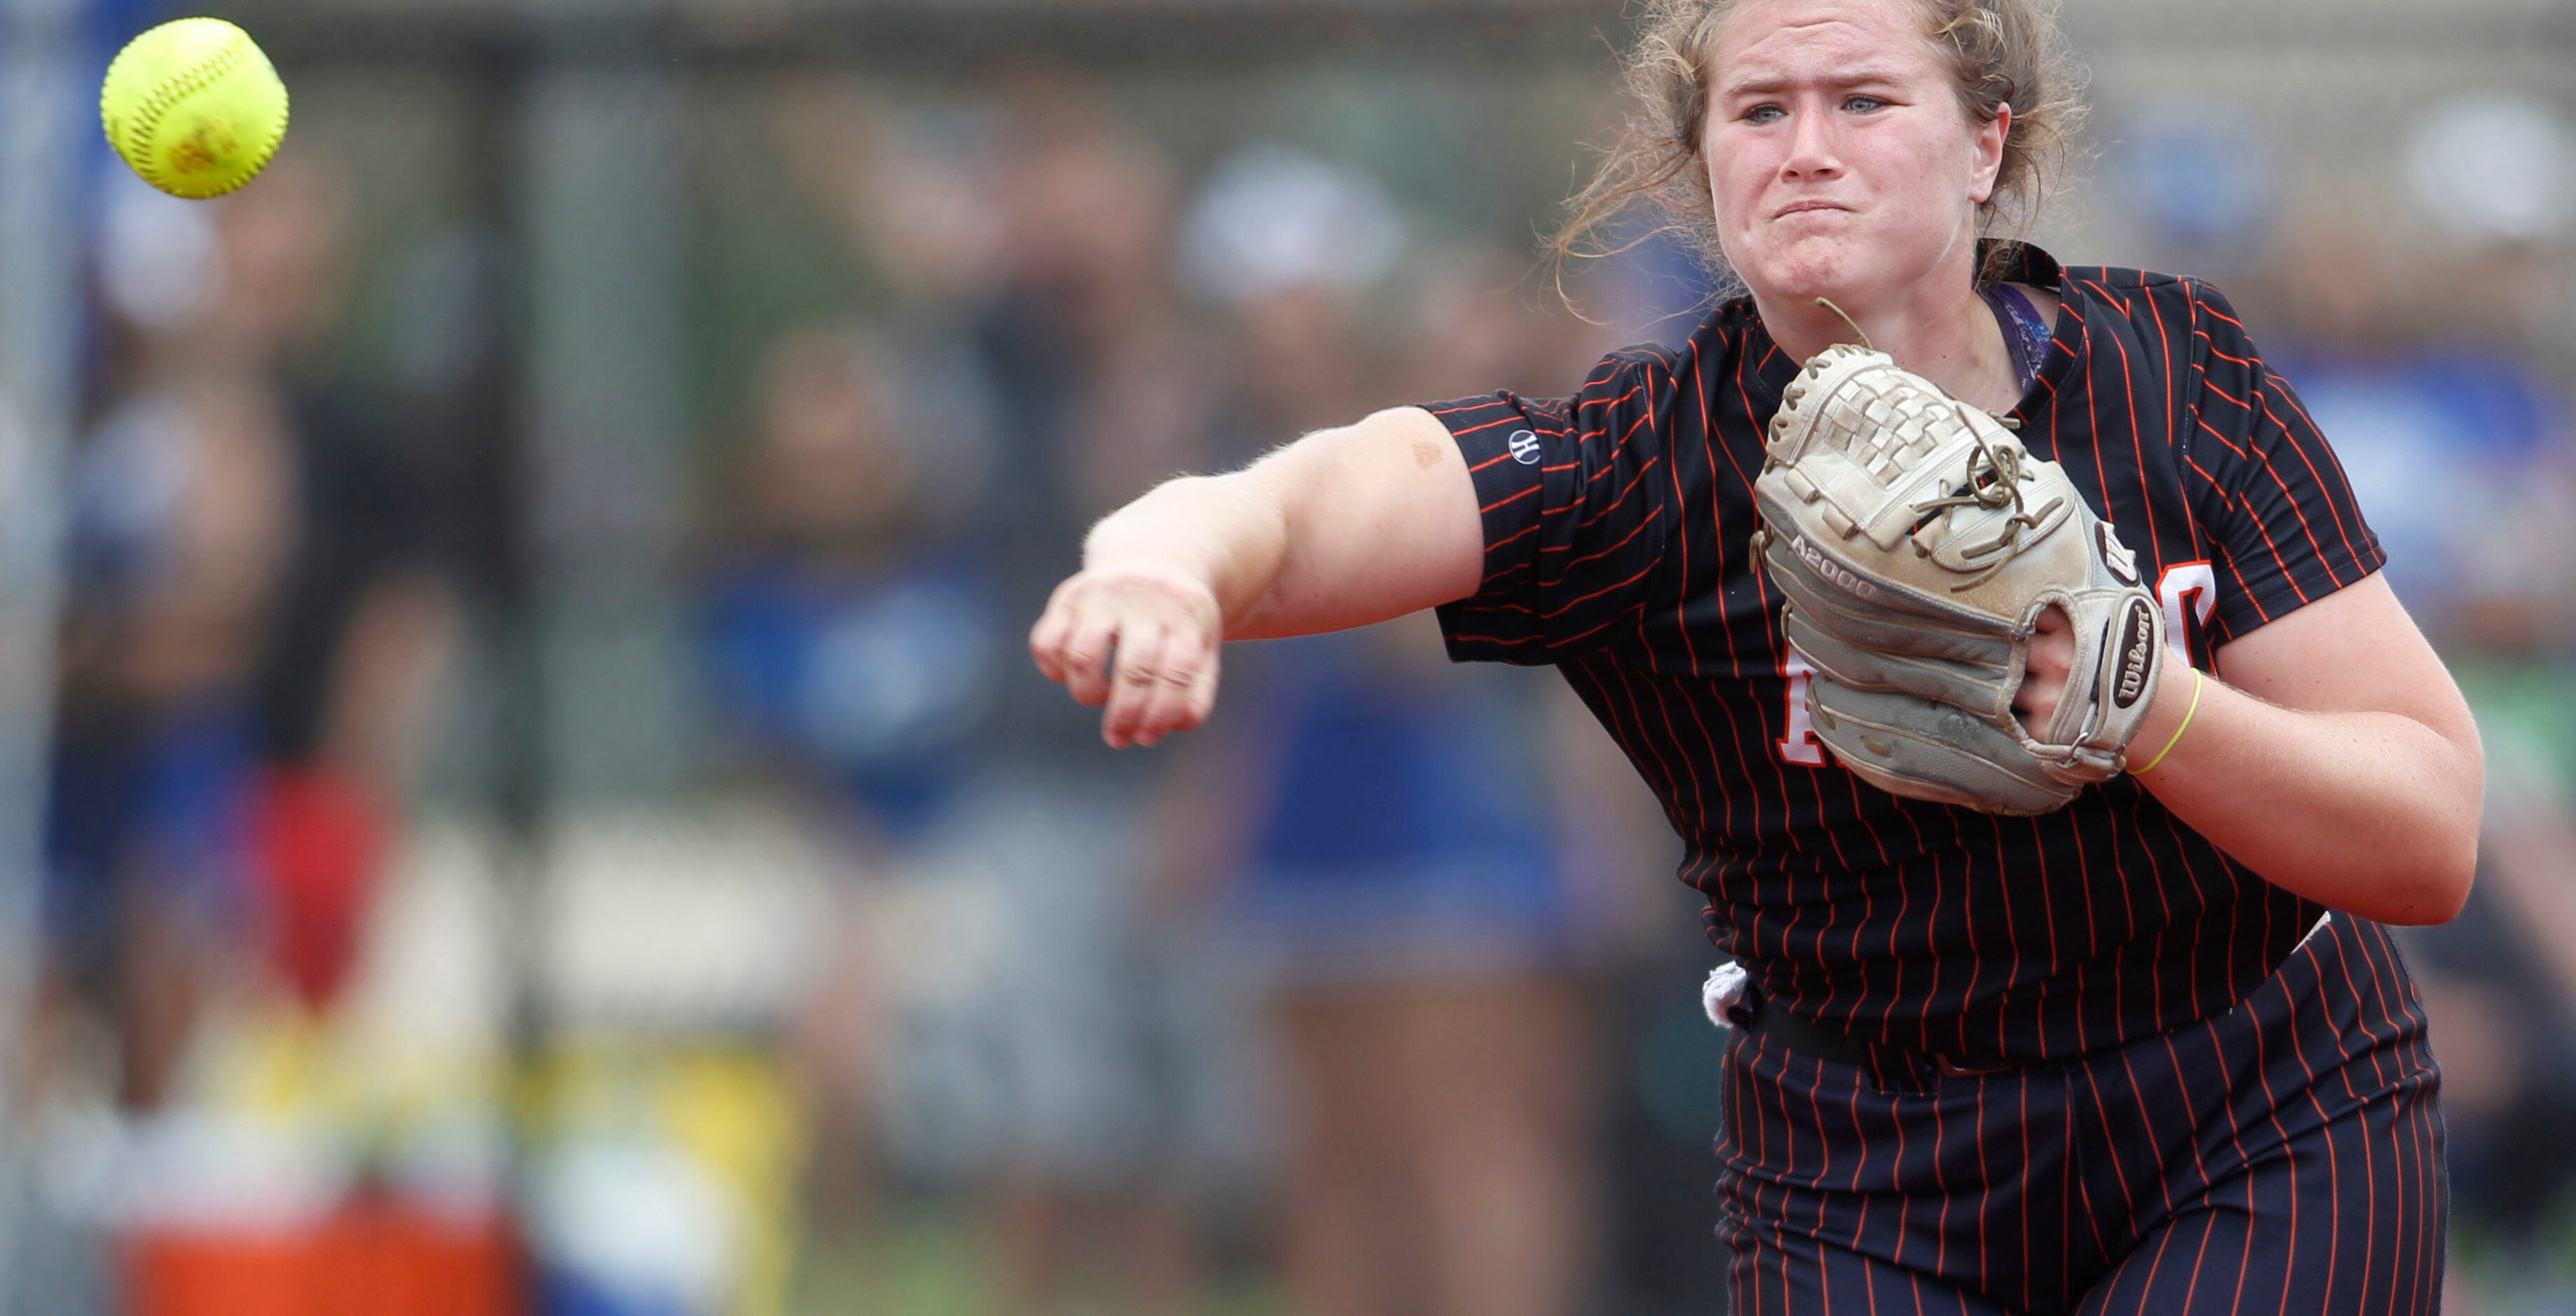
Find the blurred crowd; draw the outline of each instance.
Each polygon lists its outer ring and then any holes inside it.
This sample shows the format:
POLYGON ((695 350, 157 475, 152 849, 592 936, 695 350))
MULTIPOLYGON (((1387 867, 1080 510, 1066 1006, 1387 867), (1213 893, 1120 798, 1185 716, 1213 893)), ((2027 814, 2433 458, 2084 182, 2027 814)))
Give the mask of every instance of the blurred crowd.
MULTIPOLYGON (((489 564, 512 462, 456 399, 473 366, 407 369, 397 328, 370 327, 353 270, 398 283, 440 239, 352 228, 361 163, 293 146, 253 188, 196 208, 110 182, 98 208, 70 518, 47 849, 45 984, 24 1083, 40 1111, 39 1198, 67 1242, 11 1285, 44 1309, 213 1310, 185 1294, 247 1274, 187 1250, 241 1216, 262 1157, 319 1167, 256 1199, 282 1230, 363 1209, 379 1261, 409 1208, 489 1274, 488 1303, 584 1313, 810 1310, 1418 1313, 1714 1310, 1723 1271, 1708 1192, 1717 1046, 1693 994, 1709 963, 1662 818, 1609 743, 1547 674, 1448 666, 1427 616, 1352 634, 1230 648, 1219 715, 1205 732, 1151 751, 1106 751, 1091 715, 1035 675, 1021 641, 1092 520, 1174 472, 1217 470, 1374 408, 1488 391, 1565 392, 1609 346, 1686 335, 1709 282, 1656 240, 1573 278, 1574 313, 1519 228, 1469 229, 1352 159, 1290 139, 1182 150, 1170 125, 1064 70, 1021 67, 935 99, 834 79, 775 83, 691 200, 685 373, 699 385, 665 643, 696 690, 690 796, 758 816, 811 860, 812 902, 775 1007, 710 1028, 631 1021, 624 1038, 523 1037, 372 1102, 327 1094, 396 1081, 341 1036, 372 955, 412 934, 398 891, 432 871, 436 819, 495 807, 433 784, 461 708, 505 674, 512 591, 489 564), (209 1134, 228 1108, 267 1140, 209 1134), (693 1079, 657 1068, 655 1048, 690 1053, 693 1079)), ((2143 130, 2102 185, 2143 187, 2136 251, 2058 253, 2219 274, 2332 440, 2392 558, 2391 578, 2469 689, 2493 761, 2483 870, 2467 916, 2406 940, 2434 1010, 2453 1157, 2456 1311, 2538 1311, 2576 1295, 2576 888, 2576 700, 2576 420, 2565 391, 2563 215, 2419 241, 2365 207, 2230 209, 2223 171, 2143 130)), ((770 850, 745 845, 691 875, 719 893, 770 850)), ((553 943, 508 924, 488 909, 482 939, 530 955, 553 943)))
POLYGON ((1224 715, 1207 735, 1158 753, 1107 753, 1092 715, 1034 676, 1020 640, 1092 520, 1173 472, 1235 466, 1284 439, 1376 409, 1578 370, 1599 339, 1580 319, 1542 311, 1520 268, 1477 236, 1417 231, 1373 179, 1283 145, 1242 149, 1189 188, 1171 160, 1077 80, 1041 74, 979 104, 902 108, 836 86, 798 89, 779 110, 784 161, 816 217, 888 284, 883 307, 783 328, 751 369, 704 595, 705 639, 736 766, 787 786, 852 859, 850 956, 817 1000, 834 1075, 856 1085, 831 1113, 847 1141, 819 1162, 857 1192, 888 1177, 959 1177, 985 1185, 1002 1308, 1043 1311, 1079 1289, 1083 1258, 1120 1257, 1128 1310, 1196 1311, 1213 1250, 1262 1237, 1298 1309, 1341 1312, 1570 1310, 1592 1276, 1596 1087, 1582 975, 1617 938, 1625 878, 1661 866, 1633 800, 1601 789, 1611 767, 1553 689, 1509 674, 1447 672, 1428 620, 1229 654, 1224 715), (867 937, 865 926, 907 887, 997 872, 1007 921, 978 1000, 936 1019, 867 937))

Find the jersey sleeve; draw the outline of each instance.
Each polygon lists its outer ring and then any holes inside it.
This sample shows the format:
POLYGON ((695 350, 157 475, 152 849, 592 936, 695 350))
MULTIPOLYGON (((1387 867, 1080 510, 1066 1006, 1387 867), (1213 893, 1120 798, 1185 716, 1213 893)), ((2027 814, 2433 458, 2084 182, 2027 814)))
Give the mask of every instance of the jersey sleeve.
POLYGON ((1425 406, 1460 444, 1476 485, 1485 543, 1483 580, 1476 595, 1439 607, 1438 615, 1452 660, 1547 664, 1570 659, 1601 645, 1654 595, 1674 522, 1662 422, 1669 412, 1673 389, 1669 360, 1655 349, 1630 349, 1604 359, 1572 398, 1532 399, 1507 391, 1425 406))
POLYGON ((2288 382, 2266 365, 2233 308, 2217 288, 2195 281, 2191 284, 2195 363, 2200 373, 2195 425, 2187 432, 2183 455, 2195 516, 2211 539, 2218 599, 2211 621, 2211 640, 2223 644, 2307 603, 2359 581, 2385 564, 2385 553, 2360 513, 2341 464, 2288 382))

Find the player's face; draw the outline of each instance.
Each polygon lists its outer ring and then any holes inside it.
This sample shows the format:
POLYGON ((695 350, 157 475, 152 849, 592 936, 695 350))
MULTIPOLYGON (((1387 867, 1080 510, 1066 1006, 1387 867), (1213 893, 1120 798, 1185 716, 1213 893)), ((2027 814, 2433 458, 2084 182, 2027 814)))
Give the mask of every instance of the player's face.
POLYGON ((1718 231, 1728 260, 1758 295, 1801 298, 1823 295, 1863 305, 1972 257, 1978 204, 1991 193, 2008 119, 1980 125, 1962 106, 1949 64, 1927 35, 1921 9, 1906 0, 1749 0, 1726 20, 1713 60, 1706 151, 1718 231))

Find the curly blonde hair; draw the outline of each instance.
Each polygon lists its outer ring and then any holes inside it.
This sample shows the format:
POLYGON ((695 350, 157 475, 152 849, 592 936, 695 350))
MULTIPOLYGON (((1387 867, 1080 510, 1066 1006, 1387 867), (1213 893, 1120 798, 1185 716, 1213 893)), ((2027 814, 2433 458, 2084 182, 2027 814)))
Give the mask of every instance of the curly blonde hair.
MULTIPOLYGON (((1635 244, 1602 247, 1595 237, 1640 201, 1651 202, 1665 222, 1645 236, 1678 232, 1714 271, 1729 273, 1718 239, 1703 148, 1715 50, 1725 22, 1744 0, 1642 0, 1641 36, 1622 66, 1631 112, 1589 182, 1569 203, 1570 218, 1549 243, 1560 272, 1567 258, 1609 255, 1635 244)), ((1980 123, 1991 123, 2007 102, 2014 111, 1994 189, 1979 209, 1983 235, 2019 240, 2038 217, 2084 118, 2084 72, 2058 26, 2056 0, 1905 0, 1923 13, 1927 36, 1951 57, 1962 107, 1980 123)), ((1979 278, 1993 280, 2012 257, 2012 241, 1994 244, 1979 278)))

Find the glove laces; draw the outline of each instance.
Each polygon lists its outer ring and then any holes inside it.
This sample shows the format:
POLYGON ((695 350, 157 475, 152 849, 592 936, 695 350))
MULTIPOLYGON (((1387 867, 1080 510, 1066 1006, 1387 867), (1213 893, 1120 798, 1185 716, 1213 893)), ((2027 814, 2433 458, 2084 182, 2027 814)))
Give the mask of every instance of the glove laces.
MULTIPOLYGON (((1976 449, 1968 455, 1964 491, 1913 505, 1914 510, 1926 521, 1952 508, 1971 506, 1994 511, 2009 506, 2013 509, 1988 542, 1959 549, 1961 558, 1973 561, 1990 557, 1994 559, 1977 574, 1951 588, 1953 593, 1973 589, 2002 569, 2025 545, 2021 531, 2036 528, 2064 502, 2062 496, 2033 511, 2027 504, 2019 485, 2034 477, 2025 467, 2026 452, 2017 445, 1991 446, 1962 412, 1959 422, 1966 426, 1976 449)), ((1967 404, 1951 399, 1954 406, 1964 409, 1967 404)), ((1930 555, 1918 542, 1918 554, 1930 555)))
MULTIPOLYGON (((1953 507, 1973 506, 1988 510, 2013 509, 1989 542, 1959 550, 1962 557, 1973 561, 1991 556, 1995 559, 1970 579, 1951 587, 1953 593, 1966 591, 1984 583, 2011 561, 2025 546, 2020 531, 2036 528, 2065 501, 2059 496, 2034 512, 2028 508, 2019 485, 2034 477, 2025 467, 2026 450, 2011 444, 1998 448, 1990 445, 1967 413, 1968 404, 1933 385, 1943 399, 1952 405, 1956 422, 1966 428, 1976 449, 1968 455, 1964 491, 1913 505, 1917 528, 1953 507)), ((1847 314, 1827 298, 1818 297, 1818 303, 1841 319, 1866 350, 1872 348, 1867 336, 1847 314)), ((2019 429, 2018 423, 2008 417, 1993 417, 2008 429, 2019 429)), ((1919 556, 1931 555, 1918 541, 1915 548, 1919 556)))

